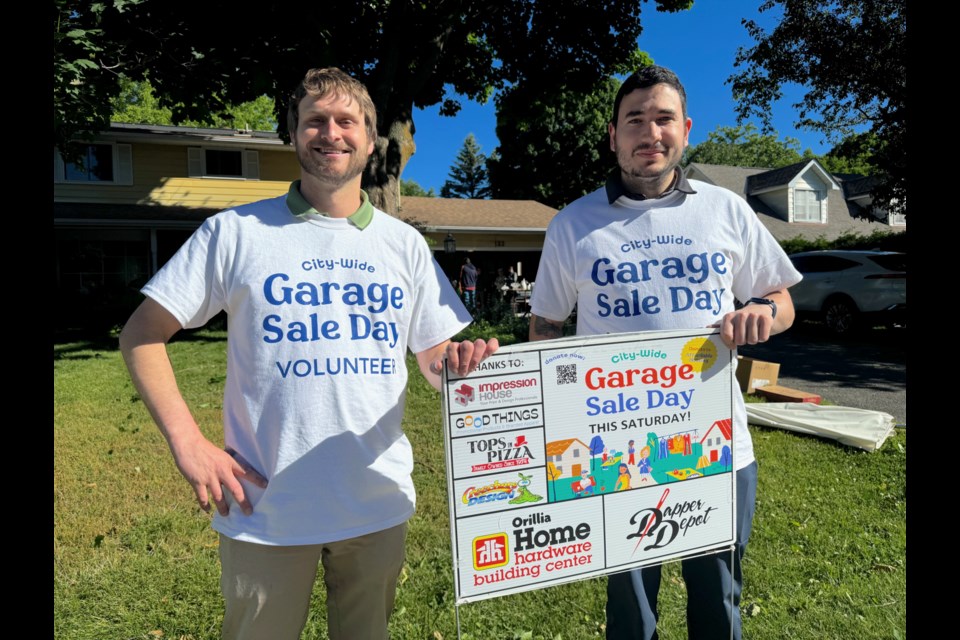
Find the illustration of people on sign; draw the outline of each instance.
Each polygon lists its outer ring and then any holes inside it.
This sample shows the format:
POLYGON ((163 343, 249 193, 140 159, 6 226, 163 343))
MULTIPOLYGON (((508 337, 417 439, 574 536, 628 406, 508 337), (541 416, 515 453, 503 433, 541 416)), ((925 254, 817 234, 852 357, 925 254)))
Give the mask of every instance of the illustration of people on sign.
POLYGON ((714 420, 704 432, 703 426, 681 429, 668 433, 649 432, 642 438, 620 438, 615 434, 594 435, 588 439, 571 438, 547 442, 547 489, 552 502, 616 492, 693 479, 713 474, 730 472, 732 468, 732 436, 731 419, 714 420))
POLYGON ((650 448, 645 446, 641 449, 640 456, 640 461, 638 466, 638 470, 640 477, 640 484, 648 484, 652 482, 650 476, 652 468, 649 456, 650 454, 650 448))
POLYGON ((593 495, 594 489, 593 489, 596 482, 588 470, 584 469, 582 472, 580 480, 574 482, 571 486, 576 497, 587 496, 593 495))
POLYGON ((614 491, 621 491, 630 489, 630 481, 631 475, 627 464, 621 463, 619 466, 619 473, 614 491))

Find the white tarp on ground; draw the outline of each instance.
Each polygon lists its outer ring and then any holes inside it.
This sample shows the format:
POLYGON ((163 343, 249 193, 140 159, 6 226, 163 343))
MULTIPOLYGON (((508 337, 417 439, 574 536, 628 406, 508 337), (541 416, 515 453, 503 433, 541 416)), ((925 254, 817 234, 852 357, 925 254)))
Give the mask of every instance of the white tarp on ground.
POLYGON ((839 406, 826 406, 809 403, 747 403, 748 423, 800 432, 836 440, 842 443, 871 452, 876 451, 894 431, 895 420, 890 414, 878 411, 839 406))

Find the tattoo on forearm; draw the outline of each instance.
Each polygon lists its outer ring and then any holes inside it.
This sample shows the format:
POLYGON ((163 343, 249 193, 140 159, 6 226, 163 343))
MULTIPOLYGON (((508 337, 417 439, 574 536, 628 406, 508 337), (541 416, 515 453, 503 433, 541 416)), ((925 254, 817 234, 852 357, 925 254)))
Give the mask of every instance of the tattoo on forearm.
POLYGON ((534 324, 534 332, 539 335, 549 339, 562 337, 562 325, 558 326, 550 321, 540 317, 536 317, 534 324))

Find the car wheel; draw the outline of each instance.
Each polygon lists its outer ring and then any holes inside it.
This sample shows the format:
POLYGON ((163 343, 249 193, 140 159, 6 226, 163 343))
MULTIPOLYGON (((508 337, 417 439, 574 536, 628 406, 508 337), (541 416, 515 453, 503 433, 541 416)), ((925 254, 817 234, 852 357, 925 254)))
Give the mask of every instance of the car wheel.
POLYGON ((824 321, 828 328, 834 333, 840 335, 845 335, 850 333, 856 326, 858 317, 858 311, 854 303, 848 299, 842 298, 832 298, 824 305, 823 314, 824 321))

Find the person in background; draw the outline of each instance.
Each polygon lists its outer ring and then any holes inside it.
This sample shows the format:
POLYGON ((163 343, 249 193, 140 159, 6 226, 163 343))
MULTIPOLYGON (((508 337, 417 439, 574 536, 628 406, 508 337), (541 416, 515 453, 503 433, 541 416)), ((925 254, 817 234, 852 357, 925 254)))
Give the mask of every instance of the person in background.
POLYGON ((460 273, 460 284, 463 295, 464 303, 468 309, 474 310, 476 306, 476 295, 477 283, 480 271, 476 266, 472 264, 470 258, 465 258, 464 263, 461 268, 460 273))

